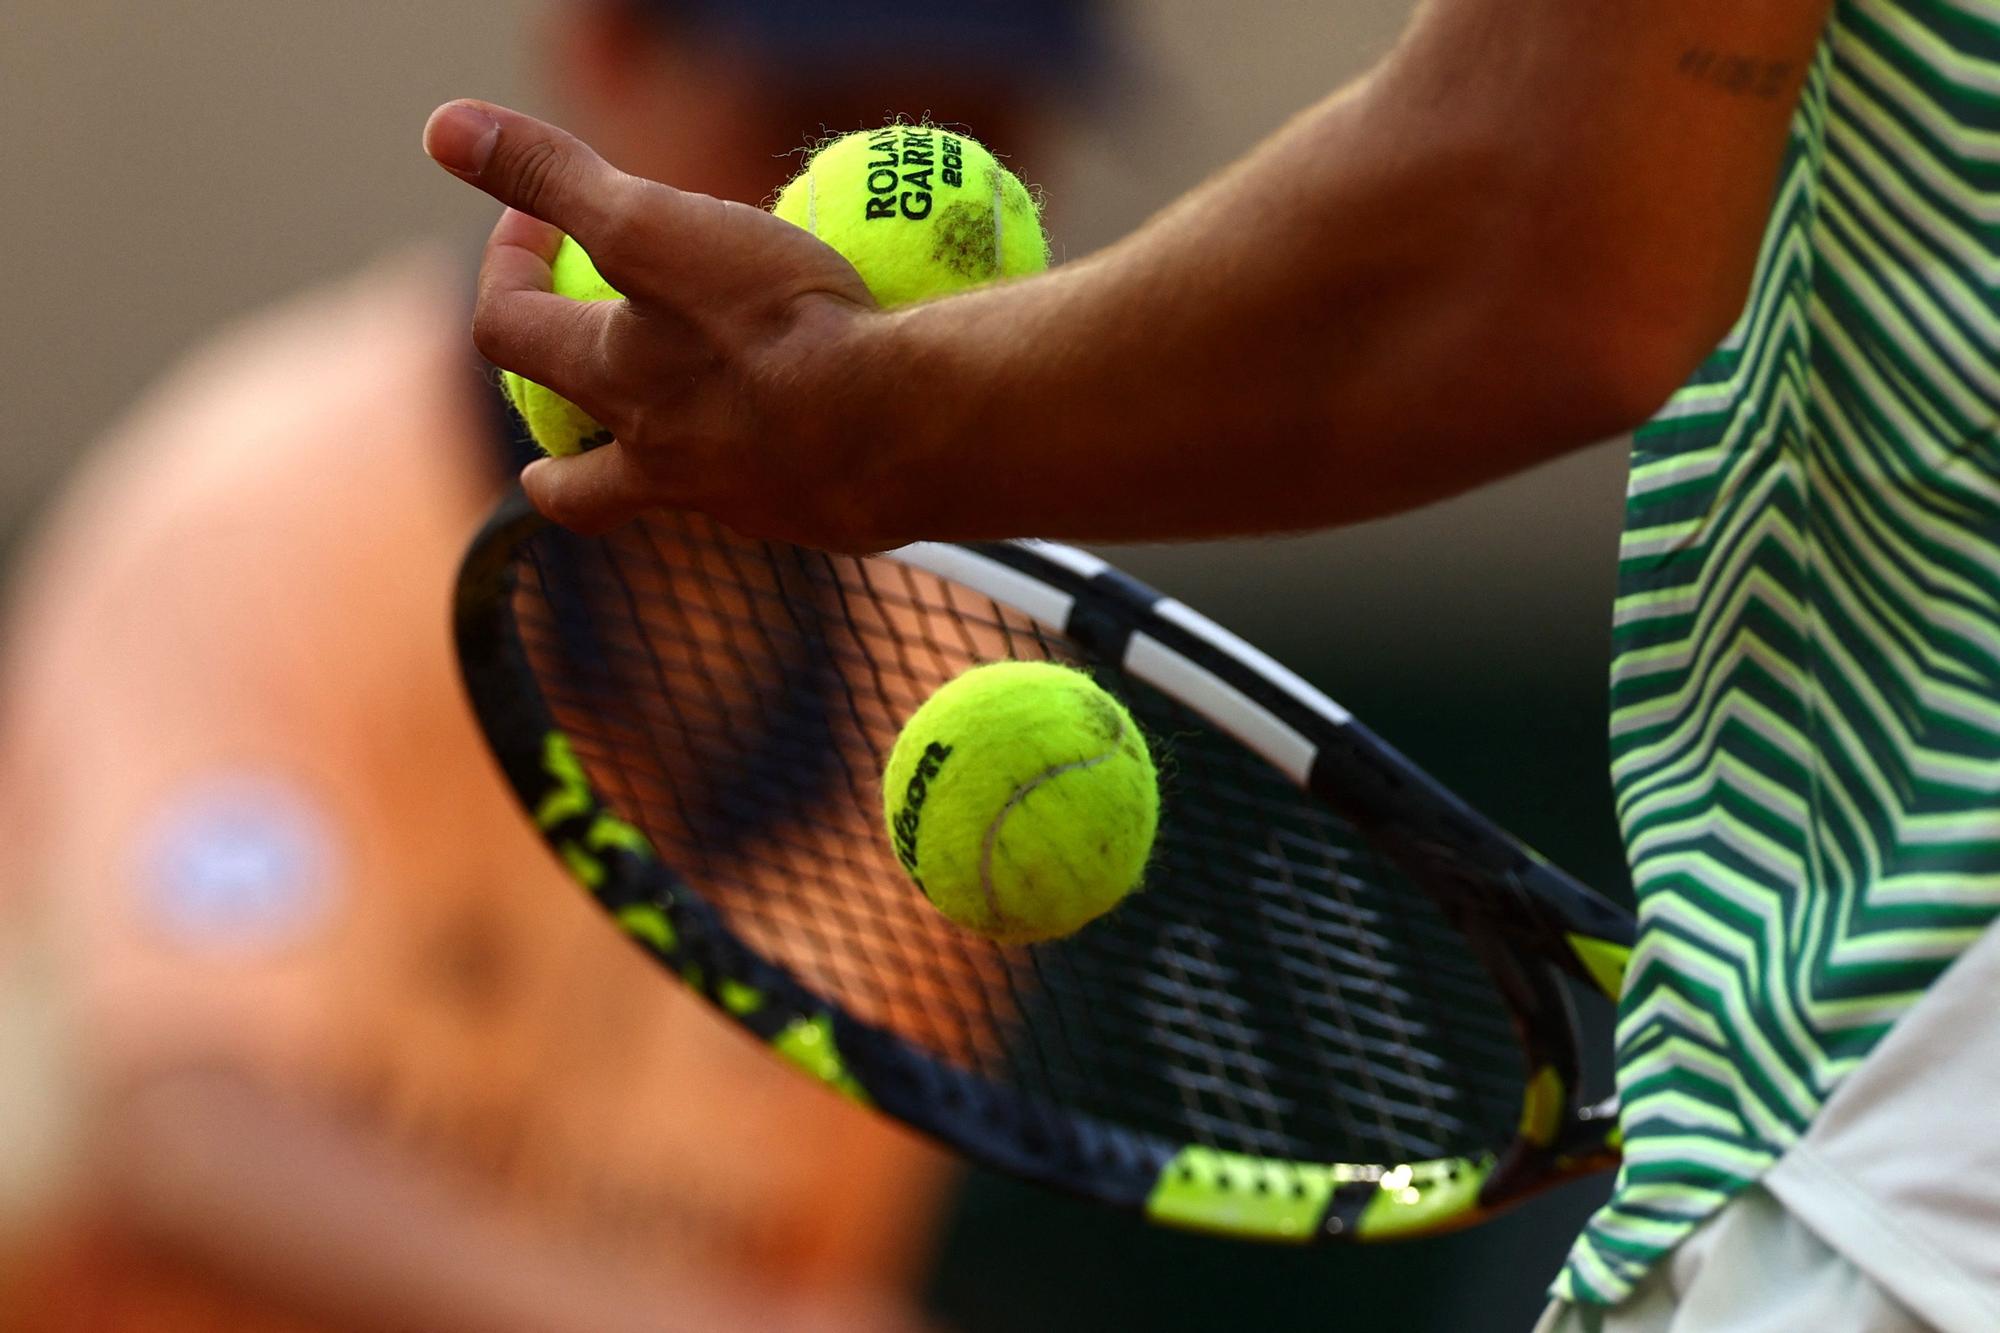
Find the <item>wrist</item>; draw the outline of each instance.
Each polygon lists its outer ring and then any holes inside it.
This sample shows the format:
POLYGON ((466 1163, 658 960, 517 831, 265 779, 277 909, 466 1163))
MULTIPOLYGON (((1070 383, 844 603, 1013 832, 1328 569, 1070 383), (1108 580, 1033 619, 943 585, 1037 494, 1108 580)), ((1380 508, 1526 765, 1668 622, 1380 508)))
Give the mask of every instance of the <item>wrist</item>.
POLYGON ((845 303, 812 297, 795 309, 787 329, 765 348, 747 379, 742 404, 745 418, 731 429, 746 457, 733 457, 712 474, 730 481, 730 495, 711 497, 703 504, 744 533, 829 550, 858 552, 884 548, 874 535, 884 527, 877 514, 883 415, 895 403, 893 353, 882 337, 885 314, 845 303))
POLYGON ((1013 532, 1018 475, 1063 443, 1050 437, 1069 413, 1053 404, 1066 396, 1060 364, 1048 364, 1038 310, 1057 275, 1048 275, 885 312, 867 312, 820 325, 821 311, 800 322, 798 356, 781 378, 796 428, 773 438, 796 441, 797 451, 773 451, 785 474, 771 479, 780 486, 809 486, 816 517, 810 534, 785 534, 803 544, 855 551, 887 549, 919 539, 969 539, 1013 532))
POLYGON ((828 458, 836 461, 837 475, 829 478, 829 517, 851 549, 882 550, 918 539, 956 535, 951 510, 968 479, 967 463, 985 446, 979 426, 990 400, 982 368, 985 350, 975 328, 950 308, 981 301, 974 295, 867 317, 854 323, 831 371, 840 383, 828 396, 840 406, 823 425, 828 458))

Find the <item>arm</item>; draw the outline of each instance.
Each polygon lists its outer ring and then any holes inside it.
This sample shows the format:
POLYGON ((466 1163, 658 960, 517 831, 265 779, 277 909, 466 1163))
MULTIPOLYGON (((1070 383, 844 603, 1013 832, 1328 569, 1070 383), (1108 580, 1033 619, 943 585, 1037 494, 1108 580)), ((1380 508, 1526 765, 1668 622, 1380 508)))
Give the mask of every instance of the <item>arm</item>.
MULTIPOLYGON (((408 692, 353 686, 378 719, 324 717, 341 684, 244 648, 253 627, 200 614, 245 592, 242 579, 210 599, 169 552, 150 562, 175 609, 155 621, 133 584, 102 602, 68 580, 105 634, 58 611, 28 618, 26 674, 53 684, 0 699, 23 725, 0 748, 6 808, 29 801, 0 882, 0 1120, 10 1151, 0 1175, 0 1305, 47 1333, 90 1327, 424 1328, 438 1333, 738 1329, 830 1333, 927 1328, 907 1296, 942 1173, 930 1154, 885 1155, 882 1128, 793 1075, 685 999, 597 920, 553 869, 490 775, 453 697, 442 643, 443 551, 368 609, 439 641, 437 652, 407 653, 356 631, 353 656, 386 655, 410 682, 408 692), (176 778, 242 768, 309 781, 338 831, 324 914, 281 939, 201 942, 161 929, 144 845, 176 778), (466 992, 449 958, 471 900, 477 907, 490 978, 466 992), (650 1142, 722 1160, 668 1174, 650 1142)), ((285 613, 253 594, 257 620, 285 613)))
POLYGON ((936 1152, 788 1071, 659 974, 566 881, 505 791, 460 696, 445 617, 458 552, 495 490, 470 404, 450 268, 397 268, 210 350, 104 453, 20 571, 19 598, 0 633, 0 1075, 0 1310, 57 1310, 34 1328, 157 1326, 174 1295, 232 1327, 281 1308, 356 1328, 899 1328, 916 1321, 910 1296, 947 1166, 936 1152))
POLYGON ((1793 107, 1829 0, 1430 1, 1393 55, 1362 81, 1307 112, 1256 151, 1108 252, 1045 277, 881 316, 816 246, 747 211, 621 177, 561 133, 495 108, 451 107, 432 126, 432 153, 505 202, 566 228, 591 250, 629 304, 581 311, 545 294, 555 231, 511 214, 496 234, 476 329, 489 356, 567 393, 619 435, 612 449, 530 470, 532 493, 560 519, 598 527, 648 503, 690 504, 750 530, 826 545, 872 548, 910 538, 1018 534, 1161 539, 1291 529, 1367 518, 1444 497, 1635 424, 1649 414, 1725 332, 1745 294, 1793 107))
POLYGON ((558 1238, 528 1230, 478 1204, 464 1182, 429 1160, 352 1130, 308 1104, 269 1093, 243 1077, 190 1069, 127 1089, 101 1109, 95 1169, 101 1209, 120 1223, 120 1241, 184 1263, 226 1285, 235 1299, 327 1329, 423 1328, 441 1333, 519 1333, 566 1328, 638 1333, 757 1328, 783 1333, 920 1333, 910 1311, 827 1294, 787 1298, 699 1268, 673 1252, 662 1252, 642 1267, 596 1253, 588 1237, 558 1238))

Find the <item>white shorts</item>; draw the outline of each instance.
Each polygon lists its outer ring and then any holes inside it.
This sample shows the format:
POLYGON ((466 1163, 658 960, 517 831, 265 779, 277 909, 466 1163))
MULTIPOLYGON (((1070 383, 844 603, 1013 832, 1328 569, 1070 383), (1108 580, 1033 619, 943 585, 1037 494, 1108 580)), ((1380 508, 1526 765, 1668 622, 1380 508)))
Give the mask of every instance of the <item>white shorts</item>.
POLYGON ((1652 1270, 1626 1301, 1611 1309, 1553 1304, 1536 1326, 1536 1333, 1929 1333, 1930 1327, 1799 1221, 1769 1192, 1758 1186, 1738 1198, 1652 1270))
POLYGON ((1759 1186, 1733 1201, 1649 1273, 1630 1297, 1611 1310, 1553 1304, 1536 1333, 1992 1333, 2000 1329, 2000 928, 1989 928, 1829 1098, 1802 1141, 1789 1148, 1759 1186))

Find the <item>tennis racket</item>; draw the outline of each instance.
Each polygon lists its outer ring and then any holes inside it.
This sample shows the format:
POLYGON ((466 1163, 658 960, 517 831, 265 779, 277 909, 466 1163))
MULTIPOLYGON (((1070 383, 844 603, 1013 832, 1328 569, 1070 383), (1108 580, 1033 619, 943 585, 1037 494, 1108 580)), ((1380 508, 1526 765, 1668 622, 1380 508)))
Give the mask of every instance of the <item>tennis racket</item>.
POLYGON ((1463 1226, 1617 1158, 1616 1105, 1583 1094, 1571 990, 1613 998, 1634 936, 1632 918, 1491 824, 1295 674, 1202 616, 1082 551, 1049 543, 921 544, 863 559, 741 538, 699 516, 659 513, 595 539, 548 525, 515 492, 480 531, 462 565, 454 617, 462 671, 479 723, 522 806, 568 871, 637 945, 801 1071, 990 1167, 1170 1224, 1249 1238, 1301 1242, 1409 1237, 1463 1226), (883 828, 878 774, 901 723, 933 690, 976 662, 1005 659, 1053 659, 1084 668, 1128 705, 1152 744, 1163 778, 1160 836, 1141 890, 1071 938, 1006 948, 945 922, 902 873, 883 828))

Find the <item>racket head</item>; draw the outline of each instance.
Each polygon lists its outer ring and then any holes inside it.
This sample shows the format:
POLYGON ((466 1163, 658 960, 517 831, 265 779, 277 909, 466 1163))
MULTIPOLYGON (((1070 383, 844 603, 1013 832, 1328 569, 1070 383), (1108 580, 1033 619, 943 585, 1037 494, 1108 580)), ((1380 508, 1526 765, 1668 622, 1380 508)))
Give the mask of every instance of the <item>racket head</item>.
POLYGON ((1445 1231, 1615 1158, 1615 1108, 1584 1099, 1566 978, 1615 994, 1631 919, 1533 855, 1379 741, 1324 695, 1254 648, 1083 551, 1043 543, 927 544, 861 559, 742 539, 697 516, 657 514, 599 539, 548 528, 517 495, 504 502, 467 552, 455 607, 461 667, 482 728, 521 803, 570 872, 639 946, 795 1067, 989 1166, 1175 1225, 1264 1240, 1374 1239, 1445 1231), (1143 888, 1116 911, 1066 940, 1003 948, 944 922, 903 875, 881 830, 879 771, 902 720, 935 688, 978 661, 1051 658, 1087 669, 1131 707, 1163 767, 1162 833, 1143 888))

